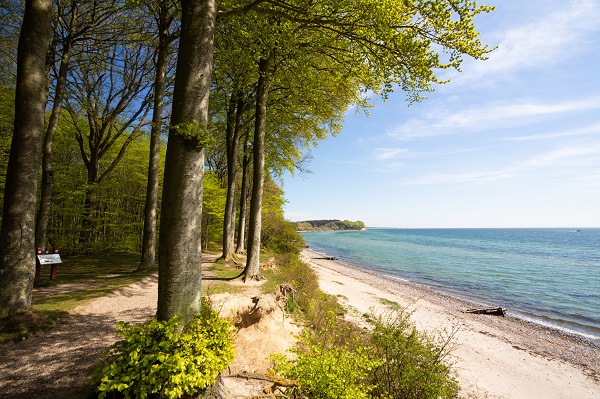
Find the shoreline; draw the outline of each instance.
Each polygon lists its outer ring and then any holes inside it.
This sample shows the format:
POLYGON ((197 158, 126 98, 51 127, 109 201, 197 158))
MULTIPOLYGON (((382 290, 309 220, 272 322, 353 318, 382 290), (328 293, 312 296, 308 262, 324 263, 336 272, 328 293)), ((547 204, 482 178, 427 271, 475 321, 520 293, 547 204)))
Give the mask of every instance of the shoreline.
POLYGON ((421 284, 400 280, 328 259, 318 259, 322 254, 305 248, 301 254, 302 259, 311 265, 318 275, 321 288, 326 293, 337 296, 344 307, 352 309, 349 318, 364 324, 362 314, 389 310, 387 303, 394 302, 412 312, 411 319, 419 331, 432 332, 445 330, 447 332, 456 331, 453 341, 456 347, 453 353, 456 359, 455 367, 461 387, 467 392, 487 395, 491 398, 594 398, 600 391, 600 347, 582 337, 509 316, 501 317, 463 313, 472 303, 437 291, 421 284))
MULTIPOLYGON (((332 260, 342 266, 373 277, 376 279, 382 279, 402 285, 406 285, 425 292, 429 294, 446 298, 446 300, 455 302, 462 305, 463 308, 496 308, 500 305, 484 301, 485 299, 467 295, 461 295, 459 292, 448 289, 447 291, 442 285, 437 286, 426 282, 412 280, 389 274, 381 270, 372 269, 354 263, 348 262, 336 258, 332 260)), ((562 337, 578 341, 585 345, 588 345, 600 349, 600 337, 589 335, 583 332, 549 323, 544 323, 541 317, 521 311, 508 308, 506 311, 506 318, 512 319, 518 323, 522 323, 536 329, 544 330, 562 337)), ((306 247, 305 250, 314 254, 320 258, 334 258, 325 253, 306 247)))

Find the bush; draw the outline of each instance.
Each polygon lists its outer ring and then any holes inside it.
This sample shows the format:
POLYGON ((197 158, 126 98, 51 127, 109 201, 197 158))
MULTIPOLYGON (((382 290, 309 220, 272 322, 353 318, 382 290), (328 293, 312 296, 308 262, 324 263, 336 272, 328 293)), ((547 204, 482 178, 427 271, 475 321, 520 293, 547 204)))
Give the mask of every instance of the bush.
POLYGON ((297 397, 308 397, 312 399, 364 399, 369 398, 369 392, 372 388, 367 382, 367 376, 372 369, 379 365, 380 361, 370 358, 368 354, 369 349, 355 342, 339 345, 348 337, 341 337, 339 329, 335 325, 335 315, 330 312, 328 326, 320 331, 304 330, 303 334, 299 337, 300 347, 290 350, 295 355, 293 361, 282 355, 274 355, 270 358, 275 362, 274 371, 282 375, 286 378, 295 380, 298 386, 297 397))
POLYGON ((273 252, 280 254, 292 253, 296 254, 300 253, 300 249, 306 246, 304 239, 297 231, 293 223, 285 220, 281 217, 272 216, 263 218, 262 231, 262 245, 267 249, 273 252))
POLYGON ((186 394, 194 394, 214 383, 219 373, 233 361, 234 353, 231 334, 232 328, 230 323, 220 318, 216 312, 204 304, 201 311, 183 332, 178 331, 179 320, 175 318, 161 322, 153 319, 142 325, 130 325, 119 322, 117 334, 123 338, 106 351, 100 364, 94 369, 93 378, 99 383, 97 390, 101 399, 111 392, 119 392, 126 398, 146 398, 155 393, 166 398, 179 398, 186 394))
POLYGON ((278 257, 277 264, 282 265, 278 268, 283 282, 291 284, 295 291, 294 297, 288 298, 286 309, 290 312, 298 311, 302 312, 304 317, 317 329, 321 329, 326 323, 327 316, 331 311, 339 315, 344 313, 343 307, 339 304, 334 296, 328 295, 321 291, 319 287, 318 278, 314 270, 307 264, 301 261, 298 254, 293 253, 289 253, 278 257))
POLYGON ((448 344, 452 336, 445 338, 441 336, 437 338, 418 332, 409 319, 409 314, 401 311, 396 311, 386 315, 373 317, 374 328, 372 332, 371 343, 373 349, 371 353, 372 359, 382 361, 381 365, 373 370, 371 382, 375 387, 371 394, 373 398, 388 399, 458 398, 459 383, 452 377, 451 370, 447 360, 449 353, 448 344))

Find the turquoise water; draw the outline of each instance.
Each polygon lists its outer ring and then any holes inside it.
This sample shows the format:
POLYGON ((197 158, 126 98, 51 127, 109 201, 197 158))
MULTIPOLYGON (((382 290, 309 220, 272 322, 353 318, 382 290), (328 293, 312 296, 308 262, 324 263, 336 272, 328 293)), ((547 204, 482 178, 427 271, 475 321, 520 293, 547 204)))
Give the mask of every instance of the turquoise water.
POLYGON ((392 278, 426 285, 436 290, 483 305, 506 307, 511 315, 589 338, 600 344, 600 229, 403 229, 371 228, 364 231, 320 232, 302 233, 311 250, 337 257, 345 263, 382 274, 392 278))

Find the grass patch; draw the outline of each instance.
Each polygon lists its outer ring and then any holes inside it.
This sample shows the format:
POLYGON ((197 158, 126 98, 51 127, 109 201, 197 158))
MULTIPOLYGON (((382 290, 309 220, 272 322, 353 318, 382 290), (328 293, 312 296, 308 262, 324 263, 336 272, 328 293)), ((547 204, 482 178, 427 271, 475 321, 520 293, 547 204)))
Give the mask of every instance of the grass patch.
POLYGON ((403 307, 400 304, 394 301, 389 300, 385 298, 380 298, 378 299, 380 303, 387 306, 393 310, 399 310, 403 307))
POLYGON ((0 320, 0 345, 10 341, 20 341, 28 339, 31 335, 52 329, 58 320, 65 318, 69 315, 65 312, 53 311, 43 311, 30 310, 30 311, 14 315, 0 320))
POLYGON ((210 297, 213 295, 228 293, 233 294, 238 294, 246 290, 246 287, 241 285, 235 285, 228 281, 210 280, 203 280, 202 285, 202 297, 210 297))
MULTIPOLYGON (((65 257, 62 259, 63 263, 58 266, 57 281, 49 281, 49 266, 43 266, 40 282, 35 284, 35 287, 41 287, 54 286, 72 283, 97 283, 99 279, 111 280, 136 271, 140 261, 139 255, 109 255, 111 256, 88 257, 81 256, 65 257)), ((140 272, 137 276, 142 276, 146 272, 140 272)))
POLYGON ((262 273, 263 277, 265 277, 266 281, 261 287, 261 291, 265 294, 269 293, 273 293, 278 290, 278 286, 284 283, 284 276, 280 273, 274 270, 264 270, 262 273))

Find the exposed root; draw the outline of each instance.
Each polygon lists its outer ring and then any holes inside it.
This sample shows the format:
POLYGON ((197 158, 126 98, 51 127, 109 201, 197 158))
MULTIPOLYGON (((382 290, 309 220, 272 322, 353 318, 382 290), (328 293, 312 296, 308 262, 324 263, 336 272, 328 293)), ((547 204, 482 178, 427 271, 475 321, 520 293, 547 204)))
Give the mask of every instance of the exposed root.
POLYGON ((279 306, 277 299, 272 293, 261 297, 252 297, 253 306, 238 311, 235 317, 234 325, 238 328, 247 328, 257 323, 265 316, 276 310, 279 306))

